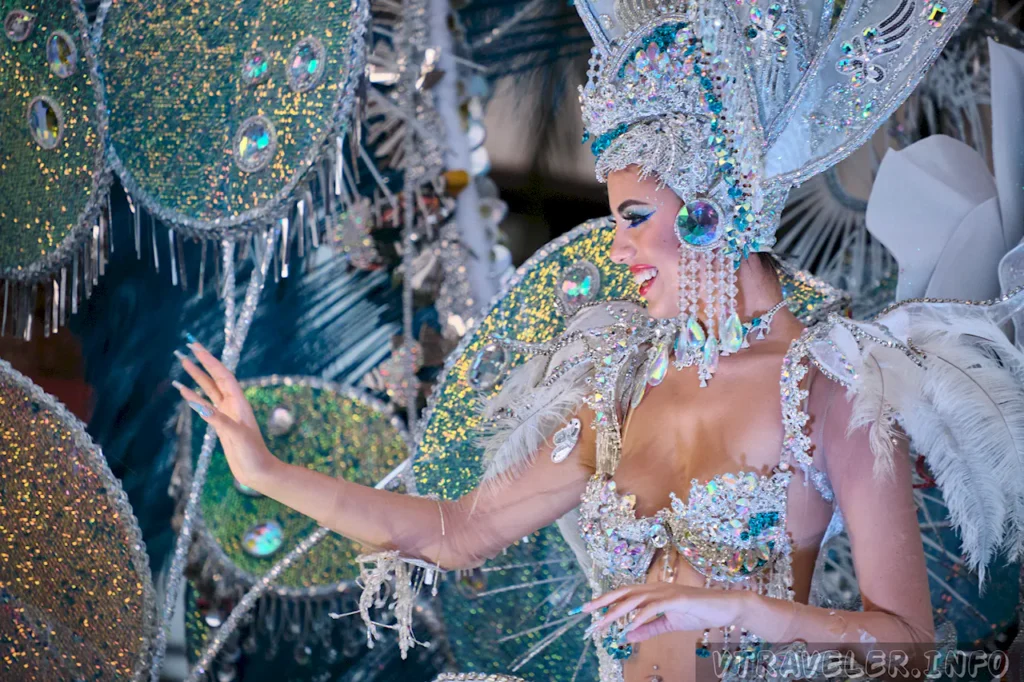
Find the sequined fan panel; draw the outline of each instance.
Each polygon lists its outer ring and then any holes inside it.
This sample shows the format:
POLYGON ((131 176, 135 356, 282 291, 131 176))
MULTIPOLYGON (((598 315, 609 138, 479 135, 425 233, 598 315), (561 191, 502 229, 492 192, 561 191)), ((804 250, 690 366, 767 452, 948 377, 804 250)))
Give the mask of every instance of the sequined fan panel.
POLYGON ((81 39, 87 30, 80 4, 68 1, 0 0, 0 21, 4 22, 0 43, 0 277, 36 280, 70 262, 74 250, 90 233, 101 203, 105 201, 102 125, 98 110, 99 94, 90 71, 94 62, 88 44, 81 39))
POLYGON ((113 681, 129 680, 145 669, 155 613, 149 567, 138 526, 126 498, 98 448, 93 445, 80 422, 48 395, 0 360, 0 643, 0 679, 30 682, 63 682, 68 680, 113 681))
POLYGON ((350 108, 355 80, 360 74, 364 7, 348 0, 330 0, 325 2, 196 0, 116 0, 107 16, 99 57, 105 73, 114 164, 126 187, 150 211, 168 223, 207 231, 258 219, 279 217, 287 209, 291 191, 324 149, 337 121, 344 119, 350 108))
MULTIPOLYGON (((383 405, 345 391, 339 386, 313 379, 269 377, 244 388, 269 448, 281 460, 366 485, 375 484, 407 457, 408 448, 400 422, 385 412, 383 405)), ((318 526, 312 519, 236 483, 218 442, 201 497, 202 528, 200 541, 222 572, 250 585, 318 526)), ((359 571, 354 558, 362 551, 355 543, 332 533, 285 571, 271 592, 295 596, 311 596, 315 593, 333 594, 341 582, 354 580, 359 571)), ((205 424, 190 410, 185 409, 192 420, 190 448, 182 453, 192 465, 201 448, 205 424)))

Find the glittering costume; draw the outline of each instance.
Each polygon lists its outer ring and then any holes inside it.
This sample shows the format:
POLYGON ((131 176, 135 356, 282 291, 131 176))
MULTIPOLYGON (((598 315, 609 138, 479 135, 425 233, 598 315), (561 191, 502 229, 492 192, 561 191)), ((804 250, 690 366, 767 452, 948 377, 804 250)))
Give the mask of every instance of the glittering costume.
MULTIPOLYGON (((567 266, 559 290, 574 300, 562 332, 540 339, 519 337, 501 302, 495 307, 489 347, 477 337, 457 352, 457 368, 475 343, 472 369, 490 363, 500 367, 474 387, 487 398, 482 480, 510 485, 533 465, 540 445, 553 441, 552 461, 562 462, 579 437, 578 411, 584 405, 594 412, 595 470, 578 507, 557 522, 595 594, 646 580, 658 550, 678 551, 711 587, 744 586, 768 597, 793 601, 792 541, 786 521, 787 500, 794 475, 834 504, 833 484, 811 459, 807 376, 812 367, 845 389, 853 402, 850 428, 868 427, 876 477, 892 475, 897 428, 902 430, 941 486, 953 525, 961 534, 967 562, 983 583, 986 567, 1002 549, 1015 561, 1024 545, 1024 467, 1019 457, 1024 436, 1024 357, 1000 329, 1024 304, 1021 290, 984 304, 907 300, 865 323, 829 311, 813 320, 785 356, 779 380, 784 435, 779 461, 769 475, 739 470, 692 482, 686 498, 677 487, 669 506, 648 517, 636 517, 636 496, 619 494, 614 480, 629 414, 674 366, 695 368, 701 387, 712 381, 721 357, 740 352, 769 328, 774 309, 746 322, 738 315, 736 269, 749 254, 770 250, 789 188, 833 165, 859 146, 899 106, 967 11, 969 3, 873 0, 846 3, 835 17, 831 3, 593 1, 576 5, 595 43, 588 83, 581 90, 583 116, 599 179, 632 166, 670 188, 684 201, 674 223, 680 246, 678 319, 654 320, 633 300, 578 300, 598 273, 593 264, 567 266)), ((436 456, 446 441, 455 448, 460 437, 451 429, 439 436, 427 418, 416 484, 436 488, 464 464, 436 456)), ((801 643, 766 643, 745 630, 730 650, 732 679, 757 679, 766 672, 753 663, 762 648, 798 650, 801 643)), ((617 639, 627 617, 595 641, 601 682, 620 682, 632 648, 617 639)), ((836 503, 822 545, 843 529, 843 515, 836 503)), ((706 631, 697 655, 709 655, 706 631)), ((452 400, 443 381, 439 401, 452 400)))

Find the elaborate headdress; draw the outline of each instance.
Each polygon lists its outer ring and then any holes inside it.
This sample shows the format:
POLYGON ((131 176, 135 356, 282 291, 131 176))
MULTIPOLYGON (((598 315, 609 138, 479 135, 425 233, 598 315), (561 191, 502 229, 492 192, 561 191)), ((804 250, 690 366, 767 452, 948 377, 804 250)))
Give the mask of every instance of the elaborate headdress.
POLYGON ((719 356, 743 348, 749 328, 736 315, 736 267, 749 253, 770 250, 789 188, 837 163, 864 142, 904 100, 970 8, 970 0, 847 0, 839 8, 830 0, 580 0, 575 4, 595 43, 581 101, 587 141, 596 157, 597 178, 603 182, 609 173, 635 163, 643 174, 654 174, 684 200, 675 225, 682 248, 680 267, 680 330, 675 345, 676 366, 698 364, 702 382, 712 375, 719 356), (704 300, 705 314, 700 317, 697 305, 704 300))

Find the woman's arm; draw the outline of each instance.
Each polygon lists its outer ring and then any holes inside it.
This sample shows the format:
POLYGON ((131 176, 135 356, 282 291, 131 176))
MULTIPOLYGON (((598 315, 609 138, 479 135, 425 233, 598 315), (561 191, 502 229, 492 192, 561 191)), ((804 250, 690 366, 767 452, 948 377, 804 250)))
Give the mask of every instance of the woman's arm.
POLYGON ((398 550, 401 554, 452 569, 478 565, 521 537, 550 524, 577 505, 591 471, 581 459, 580 452, 592 452, 594 445, 589 410, 582 409, 579 417, 584 423, 577 446, 567 459, 557 465, 550 460, 552 445, 546 443, 536 455, 535 463, 512 483, 480 487, 457 500, 441 502, 372 488, 279 461, 267 449, 251 409, 236 378, 217 359, 198 343, 188 344, 203 368, 180 355, 183 367, 209 398, 209 402, 179 383, 176 387, 195 410, 216 430, 234 477, 241 483, 316 520, 320 524, 362 544, 385 550, 398 550))
POLYGON ((867 426, 846 434, 853 407, 835 384, 831 384, 827 416, 824 420, 820 442, 822 446, 815 465, 824 466, 843 517, 851 545, 854 567, 862 598, 864 612, 833 610, 771 599, 754 599, 744 618, 745 625, 769 642, 788 642, 796 640, 825 644, 834 643, 863 661, 869 651, 902 651, 913 657, 911 663, 924 667, 923 652, 934 647, 934 625, 924 552, 916 506, 913 498, 911 463, 905 438, 897 445, 894 476, 887 478, 875 476, 867 426))

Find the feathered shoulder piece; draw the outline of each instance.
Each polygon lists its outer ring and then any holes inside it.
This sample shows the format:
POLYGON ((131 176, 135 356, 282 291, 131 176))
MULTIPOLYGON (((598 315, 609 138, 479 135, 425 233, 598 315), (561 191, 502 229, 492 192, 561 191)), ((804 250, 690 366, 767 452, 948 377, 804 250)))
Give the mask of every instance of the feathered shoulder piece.
POLYGON ((1024 306, 1024 289, 1019 289, 1000 299, 983 303, 940 300, 911 300, 889 307, 870 322, 856 322, 836 315, 808 330, 799 342, 801 355, 808 357, 818 368, 847 387, 854 406, 850 429, 868 426, 876 476, 892 473, 896 424, 908 435, 913 452, 923 455, 943 493, 953 523, 961 537, 968 563, 983 584, 987 565, 1001 549, 1015 562, 1024 547, 1024 353, 1008 339, 1001 327, 1024 306))
POLYGON ((643 308, 630 301, 612 301, 586 307, 577 312, 563 333, 545 344, 528 344, 504 338, 495 339, 511 352, 532 357, 508 375, 500 392, 486 404, 478 441, 484 450, 484 482, 507 481, 515 478, 532 463, 538 450, 585 402, 596 412, 592 425, 598 432, 598 470, 613 470, 619 453, 619 416, 623 397, 646 356, 643 347, 655 335, 658 324, 648 316, 643 308))

